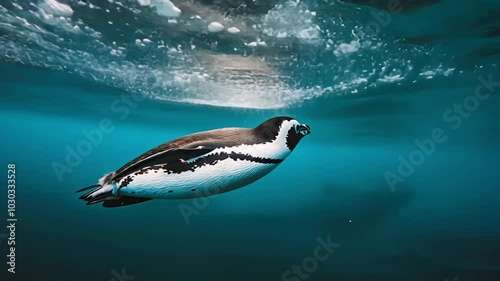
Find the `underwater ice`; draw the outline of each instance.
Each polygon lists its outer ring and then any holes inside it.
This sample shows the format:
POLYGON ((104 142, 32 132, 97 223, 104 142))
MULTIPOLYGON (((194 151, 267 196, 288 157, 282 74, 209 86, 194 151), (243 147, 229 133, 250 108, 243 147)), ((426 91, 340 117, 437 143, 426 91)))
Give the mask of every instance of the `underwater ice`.
POLYGON ((213 22, 208 25, 208 31, 213 33, 220 32, 224 30, 224 26, 221 24, 217 22, 213 22))
POLYGON ((238 33, 241 31, 237 28, 235 27, 231 27, 227 29, 228 32, 234 34, 238 33))
POLYGON ((138 3, 143 6, 147 6, 156 7, 157 13, 158 15, 168 17, 179 17, 181 14, 181 10, 172 3, 171 1, 167 0, 138 0, 138 3))
POLYGON ((71 7, 68 5, 60 3, 55 0, 45 0, 44 2, 40 4, 40 6, 46 13, 51 14, 55 16, 64 16, 64 17, 73 15, 73 11, 71 7))

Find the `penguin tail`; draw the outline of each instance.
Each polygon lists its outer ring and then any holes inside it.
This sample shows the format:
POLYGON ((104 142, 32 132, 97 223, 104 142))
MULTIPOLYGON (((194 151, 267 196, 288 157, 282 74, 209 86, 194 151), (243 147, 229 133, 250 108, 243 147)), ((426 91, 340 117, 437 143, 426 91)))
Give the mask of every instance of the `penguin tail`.
POLYGON ((130 205, 139 203, 151 200, 153 198, 133 197, 129 196, 121 195, 120 196, 118 192, 114 192, 117 183, 113 183, 112 178, 114 175, 114 173, 109 173, 100 179, 98 184, 96 184, 80 189, 76 193, 85 191, 90 189, 92 189, 78 198, 87 202, 87 205, 90 205, 102 202, 102 207, 118 207, 130 205))
POLYGON ((97 184, 78 190, 77 193, 83 191, 94 188, 78 198, 87 202, 87 205, 90 205, 102 202, 102 206, 107 208, 125 206, 139 203, 151 200, 152 198, 135 197, 127 196, 122 195, 118 196, 113 195, 114 184, 110 184, 102 186, 97 184))
POLYGON ((108 200, 115 200, 119 198, 113 194, 114 185, 110 184, 105 185, 95 184, 97 185, 92 185, 79 190, 76 192, 81 192, 89 189, 93 189, 79 197, 79 199, 81 199, 87 202, 87 205, 95 204, 100 202, 104 202, 108 200))
POLYGON ((99 179, 98 183, 81 189, 77 191, 77 193, 91 189, 93 189, 78 198, 86 201, 88 205, 94 204, 108 200, 114 200, 119 198, 113 194, 114 186, 115 188, 115 183, 113 183, 113 179, 115 175, 115 172, 109 172, 99 179))

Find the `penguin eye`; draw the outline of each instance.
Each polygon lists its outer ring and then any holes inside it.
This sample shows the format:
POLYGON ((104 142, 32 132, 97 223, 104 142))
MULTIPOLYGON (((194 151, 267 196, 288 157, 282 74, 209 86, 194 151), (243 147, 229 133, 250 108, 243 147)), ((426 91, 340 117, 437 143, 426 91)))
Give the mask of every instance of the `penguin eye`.
POLYGON ((300 125, 299 124, 295 124, 294 127, 295 133, 298 134, 300 133, 300 125))

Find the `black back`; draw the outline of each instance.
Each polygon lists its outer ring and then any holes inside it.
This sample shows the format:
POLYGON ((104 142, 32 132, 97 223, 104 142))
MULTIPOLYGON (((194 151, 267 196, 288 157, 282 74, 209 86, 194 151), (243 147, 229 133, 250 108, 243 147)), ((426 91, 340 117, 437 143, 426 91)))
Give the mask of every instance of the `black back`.
POLYGON ((263 139, 262 140, 263 143, 267 142, 271 142, 276 139, 279 133, 280 128, 283 121, 288 121, 293 119, 294 118, 283 116, 279 116, 281 117, 275 117, 268 120, 256 127, 254 130, 259 139, 263 139))

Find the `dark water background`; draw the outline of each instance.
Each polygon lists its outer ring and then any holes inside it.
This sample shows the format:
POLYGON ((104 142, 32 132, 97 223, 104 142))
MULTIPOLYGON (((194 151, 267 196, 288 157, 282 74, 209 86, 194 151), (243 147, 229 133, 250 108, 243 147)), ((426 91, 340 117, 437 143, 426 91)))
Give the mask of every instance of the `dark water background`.
MULTIPOLYGON (((174 2, 183 12, 175 23, 156 13, 156 8, 141 5, 136 1, 60 1, 72 7, 72 15, 50 10, 40 1, 0 1, 0 114, 2 122, 1 155, 5 175, 8 163, 15 163, 17 180, 16 275, 7 273, 7 239, 1 239, 2 280, 106 280, 217 280, 282 280, 283 273, 313 255, 319 238, 341 244, 307 276, 307 280, 500 280, 499 166, 500 116, 499 29, 499 1, 442 1, 402 1, 403 12, 388 16, 386 1, 324 1, 248 3, 247 8, 235 8, 235 1, 174 2), (106 209, 99 206, 84 206, 75 192, 152 147, 182 135, 215 128, 236 126, 252 127, 273 116, 290 115, 311 126, 312 132, 280 167, 251 186, 204 200, 157 200, 124 208, 106 209), (431 138, 435 129, 442 131, 446 140, 436 145, 403 181, 391 186, 386 179, 387 172, 397 175, 401 161, 419 149, 414 142, 431 138), (84 131, 95 132, 104 118, 113 126, 78 160, 67 162, 66 156, 87 140, 84 131), (240 29, 242 33, 206 33, 206 25, 214 20, 240 29), (198 211, 186 221, 179 208, 191 206, 198 211), (470 102, 463 116, 453 112, 455 104, 470 102), (55 162, 69 167, 63 175, 54 171, 55 162), (378 33, 365 29, 372 21, 380 26, 378 33), (478 85, 487 96, 480 100, 475 94, 478 85), (495 80, 489 93, 482 80, 495 80), (248 46, 258 39, 267 45, 248 46), (124 270, 130 279, 116 278, 124 270)), ((7 193, 1 199, 5 219, 7 193)))

